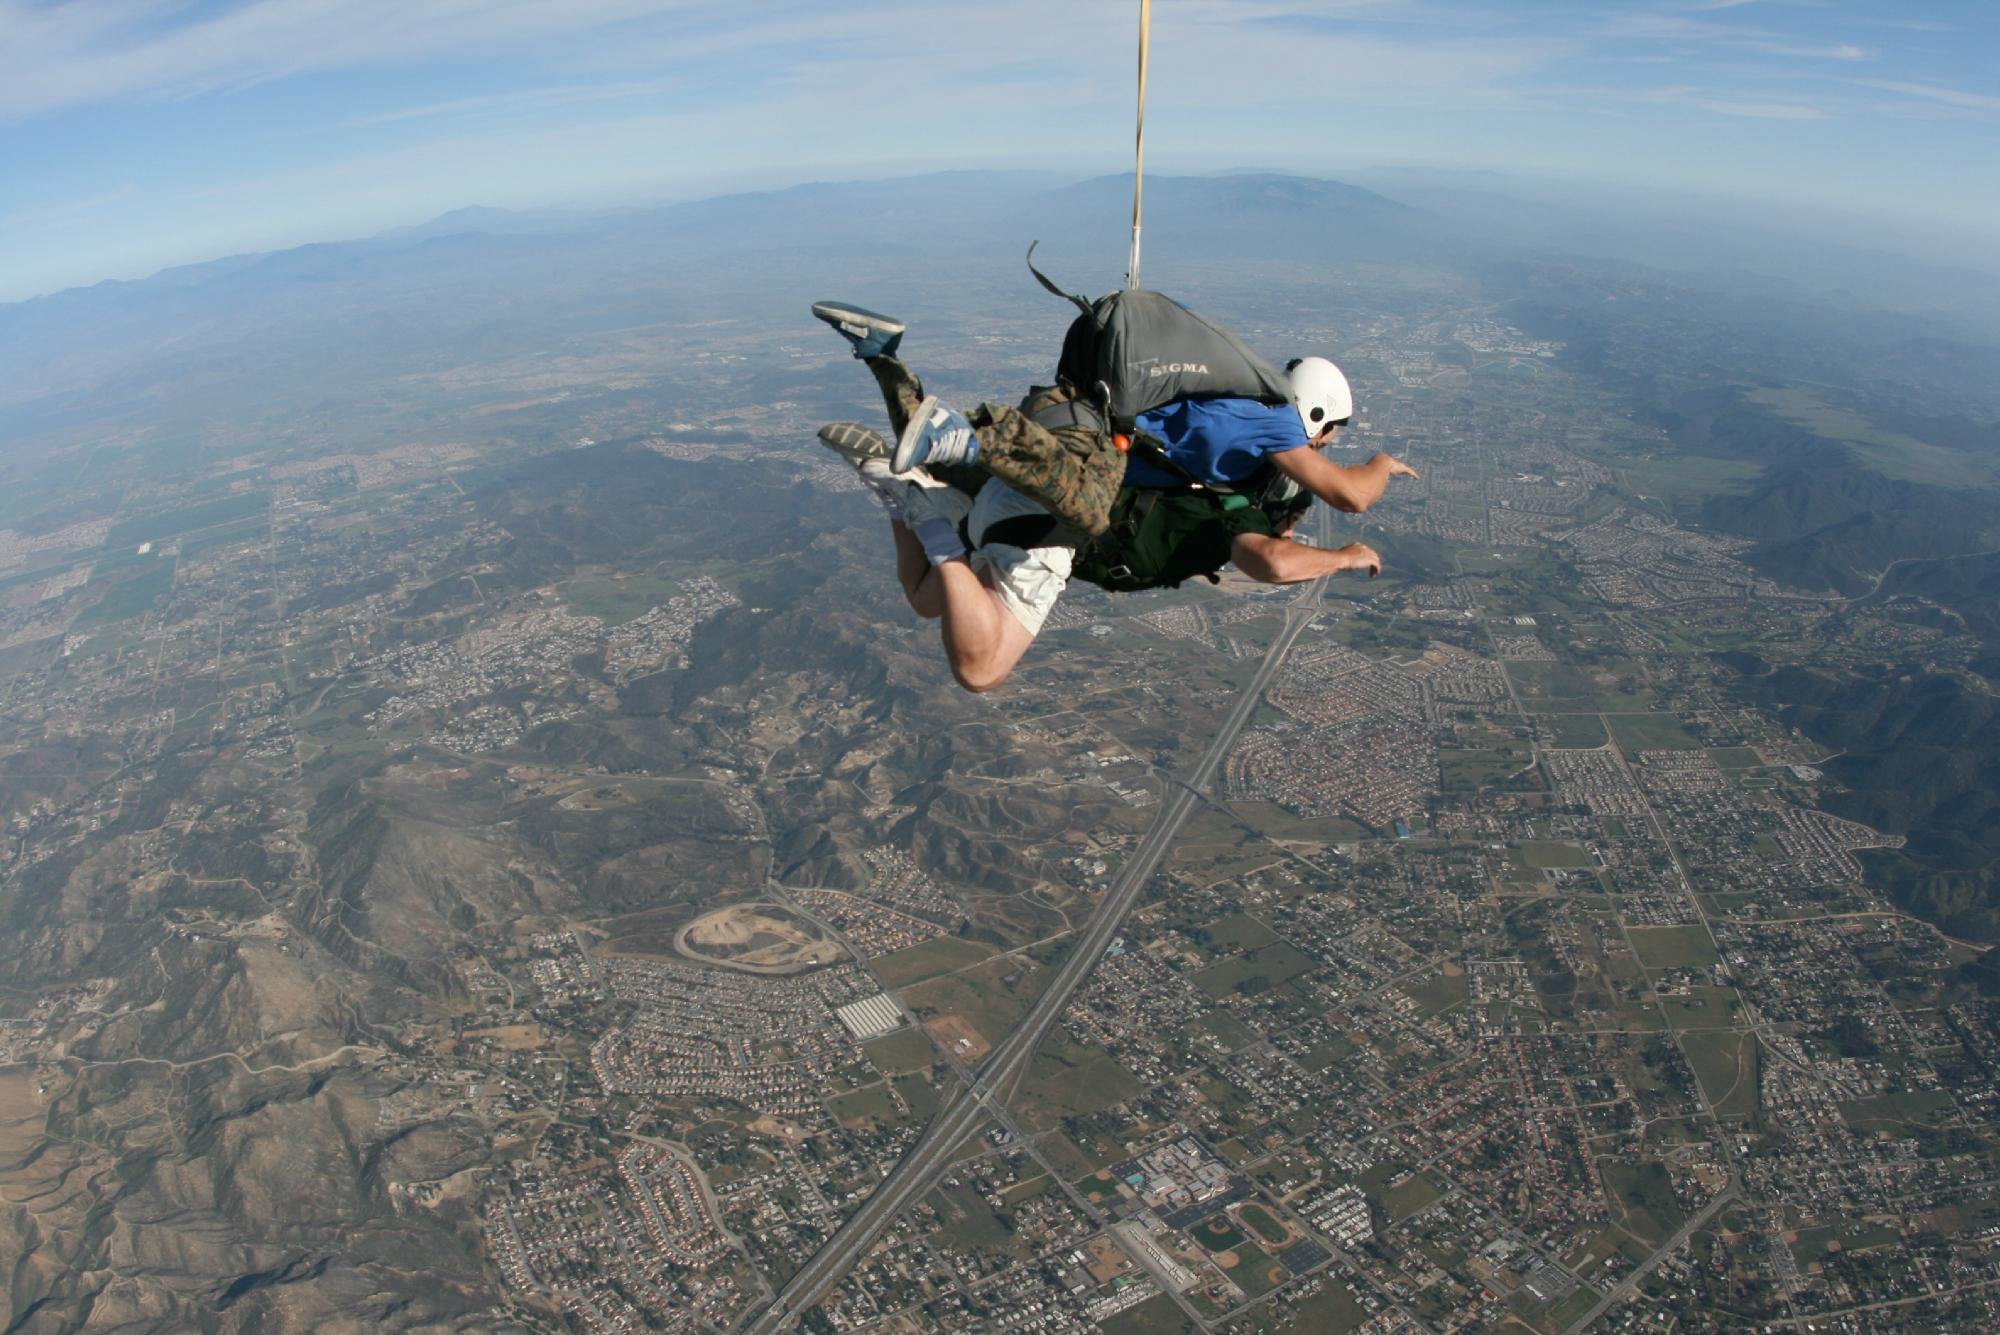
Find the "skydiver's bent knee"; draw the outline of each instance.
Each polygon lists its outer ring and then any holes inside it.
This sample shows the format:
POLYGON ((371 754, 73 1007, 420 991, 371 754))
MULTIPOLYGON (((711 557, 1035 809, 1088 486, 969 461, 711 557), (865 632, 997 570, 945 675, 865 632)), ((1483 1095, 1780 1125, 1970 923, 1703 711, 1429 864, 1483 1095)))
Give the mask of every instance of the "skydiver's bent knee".
POLYGON ((992 600, 992 617, 986 624, 989 632, 972 636, 954 635, 954 627, 948 626, 945 635, 948 660, 954 677, 963 688, 975 694, 991 691, 1005 682, 1033 642, 1035 636, 1001 600, 989 573, 980 580, 983 593, 992 600))
POLYGON ((988 693, 1003 684, 1011 672, 1011 666, 1001 670, 985 664, 974 667, 953 663, 952 668, 953 676, 960 686, 969 693, 978 694, 988 693))

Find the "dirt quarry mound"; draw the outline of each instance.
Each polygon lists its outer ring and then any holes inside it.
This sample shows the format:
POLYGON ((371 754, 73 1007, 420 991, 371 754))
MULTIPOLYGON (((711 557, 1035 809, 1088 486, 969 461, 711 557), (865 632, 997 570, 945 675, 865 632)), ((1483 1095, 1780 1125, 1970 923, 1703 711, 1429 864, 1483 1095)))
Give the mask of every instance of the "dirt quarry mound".
POLYGON ((675 936, 675 949, 686 958, 757 973, 788 973, 838 962, 848 957, 841 945, 825 937, 818 928, 774 904, 747 904, 716 910, 687 923, 675 936))

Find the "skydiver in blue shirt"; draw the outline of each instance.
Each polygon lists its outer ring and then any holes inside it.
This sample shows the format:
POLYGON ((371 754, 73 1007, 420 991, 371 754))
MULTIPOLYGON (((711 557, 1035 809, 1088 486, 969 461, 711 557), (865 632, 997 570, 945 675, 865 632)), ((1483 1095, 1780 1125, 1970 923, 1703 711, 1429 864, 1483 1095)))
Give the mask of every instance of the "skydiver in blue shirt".
MULTIPOLYGON (((1392 476, 1417 476, 1416 471, 1387 453, 1378 453, 1362 464, 1341 467, 1327 460, 1318 452, 1334 441, 1354 410, 1351 391, 1343 373, 1325 357, 1295 359, 1286 369, 1294 391, 1293 403, 1272 405, 1245 398, 1183 399, 1137 416, 1136 427, 1160 442, 1169 458, 1197 482, 1231 487, 1246 482, 1267 463, 1320 500, 1346 513, 1362 513, 1380 497, 1392 476)), ((1168 489, 1185 485, 1187 480, 1135 453, 1127 458, 1125 486, 1168 489)))

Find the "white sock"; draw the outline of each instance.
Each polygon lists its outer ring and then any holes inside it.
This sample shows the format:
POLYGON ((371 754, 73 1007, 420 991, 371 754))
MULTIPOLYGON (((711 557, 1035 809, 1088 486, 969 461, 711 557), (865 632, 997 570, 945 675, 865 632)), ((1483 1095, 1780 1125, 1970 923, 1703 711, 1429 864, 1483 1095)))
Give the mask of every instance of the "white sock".
POLYGON ((915 526, 914 532, 932 566, 939 566, 949 561, 966 558, 967 550, 956 526, 942 518, 931 518, 915 526))

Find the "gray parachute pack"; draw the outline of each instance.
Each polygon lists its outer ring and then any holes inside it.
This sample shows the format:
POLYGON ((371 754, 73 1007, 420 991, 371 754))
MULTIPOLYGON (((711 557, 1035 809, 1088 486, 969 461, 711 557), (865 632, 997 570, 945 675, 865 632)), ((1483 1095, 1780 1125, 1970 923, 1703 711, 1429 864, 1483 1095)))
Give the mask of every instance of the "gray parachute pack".
POLYGON ((1161 293, 1142 289, 1121 290, 1092 301, 1062 290, 1033 266, 1031 245, 1027 267, 1046 290, 1075 304, 1081 312, 1067 330, 1057 368, 1058 379, 1104 414, 1112 431, 1128 432, 1139 414, 1182 399, 1247 398, 1275 405, 1291 401, 1287 377, 1226 330, 1161 293))

